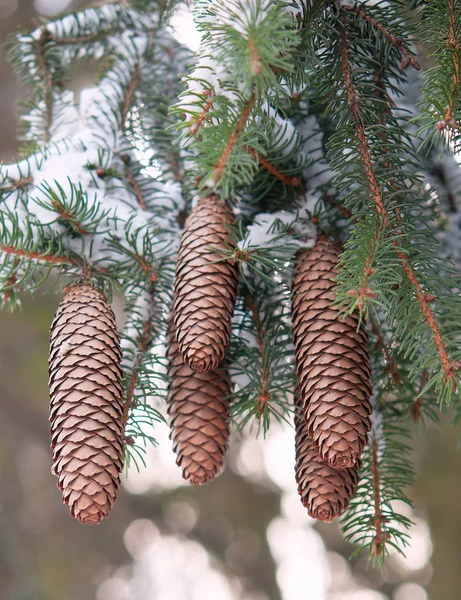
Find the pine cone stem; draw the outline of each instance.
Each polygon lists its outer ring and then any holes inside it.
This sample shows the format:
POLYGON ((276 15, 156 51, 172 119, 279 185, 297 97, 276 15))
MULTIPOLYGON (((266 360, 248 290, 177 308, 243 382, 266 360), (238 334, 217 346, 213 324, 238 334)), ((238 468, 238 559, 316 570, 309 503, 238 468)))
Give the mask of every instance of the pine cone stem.
POLYGON ((169 374, 170 380, 168 410, 174 451, 177 455, 177 464, 183 469, 183 477, 195 485, 201 485, 213 479, 218 474, 222 467, 229 437, 229 407, 230 381, 226 369, 222 367, 210 372, 195 372, 184 362, 174 335, 172 325, 168 339, 168 356, 170 360, 169 374))
POLYGON ((174 308, 174 320, 177 338, 182 356, 191 369, 197 372, 204 372, 216 369, 223 359, 230 337, 232 316, 235 305, 238 281, 238 268, 233 260, 226 260, 225 256, 232 244, 228 226, 235 222, 231 209, 214 194, 199 201, 187 219, 181 240, 176 269, 174 308))
POLYGON ((119 484, 119 476, 123 467, 124 445, 124 411, 120 342, 114 314, 102 292, 88 284, 78 284, 70 288, 58 308, 51 327, 49 367, 51 442, 53 450, 53 471, 58 477, 58 487, 63 491, 63 501, 70 506, 70 515, 83 523, 98 524, 107 516, 115 500, 119 484))
POLYGON ((368 338, 364 324, 357 311, 340 320, 339 309, 331 304, 335 301, 334 288, 340 249, 327 238, 321 235, 311 250, 300 252, 297 257, 297 264, 292 287, 293 337, 301 403, 308 430, 323 459, 336 469, 350 468, 361 455, 366 444, 371 424, 370 420, 371 408, 370 398, 371 392, 368 338))
POLYGON ((296 451, 296 465, 295 469, 298 491, 302 502, 311 517, 318 520, 329 522, 338 517, 346 510, 355 491, 359 478, 360 461, 356 462, 352 467, 339 470, 335 469, 322 460, 309 434, 308 427, 302 415, 298 413, 295 417, 296 451))

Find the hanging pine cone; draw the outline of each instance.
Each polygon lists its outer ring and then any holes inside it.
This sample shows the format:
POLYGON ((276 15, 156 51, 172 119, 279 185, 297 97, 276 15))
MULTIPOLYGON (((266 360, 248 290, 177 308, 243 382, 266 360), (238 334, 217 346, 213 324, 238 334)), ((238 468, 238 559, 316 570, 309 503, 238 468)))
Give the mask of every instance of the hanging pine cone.
POLYGON ((343 319, 339 319, 339 310, 331 304, 335 299, 334 288, 340 249, 326 237, 320 236, 312 250, 300 252, 297 257, 297 264, 292 287, 293 337, 297 367, 298 382, 303 410, 309 432, 323 459, 336 469, 351 467, 362 453, 367 441, 370 428, 371 394, 368 336, 363 322, 359 325, 359 314, 355 312, 343 319))
POLYGON ((306 422, 302 414, 295 416, 296 446, 296 465, 295 470, 299 493, 302 503, 307 509, 310 516, 315 519, 328 522, 338 517, 346 510, 355 491, 359 479, 360 459, 350 468, 337 470, 322 460, 309 434, 306 422))
POLYGON ((103 293, 90 285, 78 284, 70 288, 58 308, 51 327, 51 339, 49 363, 51 441, 53 450, 53 472, 59 477, 58 486, 63 491, 63 501, 70 506, 70 515, 83 523, 97 524, 106 517, 115 500, 119 484, 119 476, 123 466, 124 442, 124 412, 120 342, 114 314, 103 293))
POLYGON ((177 456, 176 463, 183 469, 183 477, 195 485, 201 485, 213 479, 221 469, 229 437, 229 408, 230 380, 223 366, 214 371, 202 373, 195 372, 184 362, 171 327, 167 342, 170 362, 169 373, 171 381, 169 392, 168 414, 170 418, 171 434, 173 441, 173 449, 177 456))
POLYGON ((223 259, 224 254, 231 246, 231 239, 228 228, 235 221, 231 209, 215 195, 210 195, 199 201, 187 219, 181 240, 176 269, 174 308, 174 319, 180 350, 186 363, 196 372, 205 372, 216 369, 222 361, 230 338, 231 320, 235 304, 238 281, 238 269, 234 261, 223 259))

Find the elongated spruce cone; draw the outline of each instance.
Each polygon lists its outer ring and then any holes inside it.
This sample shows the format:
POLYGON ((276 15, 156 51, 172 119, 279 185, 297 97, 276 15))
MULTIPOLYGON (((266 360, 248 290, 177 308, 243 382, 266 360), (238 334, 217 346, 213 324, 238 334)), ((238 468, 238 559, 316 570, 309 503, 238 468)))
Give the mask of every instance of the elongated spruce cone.
POLYGON ((177 338, 184 361, 196 372, 205 372, 216 369, 222 361, 229 341, 231 329, 231 320, 235 305, 238 281, 238 268, 234 261, 222 259, 231 246, 231 239, 228 228, 235 221, 231 209, 214 194, 199 200, 187 219, 181 240, 176 269, 174 308, 174 320, 177 338))
POLYGON ((346 510, 354 493, 359 479, 360 459, 352 467, 339 470, 335 469, 322 460, 309 434, 307 425, 302 415, 296 415, 295 419, 296 441, 296 464, 295 471, 299 494, 302 502, 311 517, 318 520, 329 522, 338 517, 346 510))
POLYGON ((168 342, 168 356, 170 360, 169 372, 170 381, 168 411, 174 450, 177 456, 176 462, 182 469, 184 479, 189 480, 191 484, 200 485, 212 480, 221 470, 229 438, 229 408, 230 380, 225 368, 221 367, 213 371, 200 373, 192 370, 183 360, 171 327, 168 342))
POLYGON ((124 444, 124 413, 120 343, 114 314, 103 293, 90 285, 80 284, 70 288, 58 308, 51 327, 51 339, 49 365, 51 442, 53 450, 53 471, 58 477, 58 487, 63 491, 63 501, 70 506, 70 515, 83 523, 98 524, 106 517, 115 500, 119 484, 119 476, 123 466, 124 444))
POLYGON ((367 333, 363 321, 360 325, 357 311, 340 320, 338 309, 331 305, 335 299, 334 292, 340 249, 326 237, 320 236, 312 250, 300 252, 297 257, 297 264, 292 287, 293 337, 297 367, 298 383, 303 411, 309 432, 322 458, 333 467, 338 469, 351 467, 361 455, 368 439, 371 409, 370 397, 372 392, 367 333))

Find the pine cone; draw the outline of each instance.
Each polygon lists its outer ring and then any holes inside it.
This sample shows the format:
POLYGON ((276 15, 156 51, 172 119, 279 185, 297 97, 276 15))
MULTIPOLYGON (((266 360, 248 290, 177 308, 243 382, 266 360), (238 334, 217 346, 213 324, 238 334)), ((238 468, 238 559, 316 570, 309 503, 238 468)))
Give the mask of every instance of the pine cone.
POLYGON ((367 442, 370 423, 371 406, 370 399, 371 392, 368 338, 363 321, 359 324, 359 314, 355 312, 343 319, 339 319, 339 310, 331 304, 335 298, 334 292, 340 249, 325 237, 321 235, 312 250, 300 252, 297 257, 297 266, 293 281, 292 292, 293 337, 297 367, 298 382, 303 410, 309 432, 322 458, 335 468, 350 468, 362 453, 367 442))
POLYGON ((167 342, 169 346, 168 355, 170 362, 169 374, 171 379, 169 394, 168 412, 170 419, 171 432, 170 436, 173 440, 173 449, 177 456, 177 464, 183 469, 183 477, 195 485, 201 485, 213 479, 221 469, 229 437, 229 408, 230 380, 223 366, 214 371, 202 373, 195 372, 184 362, 171 327, 167 342))
POLYGON ((186 363, 196 372, 205 372, 216 369, 222 361, 229 341, 231 329, 231 320, 235 305, 238 281, 238 269, 234 261, 223 260, 224 252, 232 245, 228 227, 235 221, 231 209, 214 194, 200 200, 187 219, 181 240, 176 269, 174 308, 174 319, 180 350, 186 363))
POLYGON ((346 510, 355 491, 359 479, 360 459, 350 468, 337 470, 332 467, 322 460, 309 434, 307 425, 302 415, 296 415, 295 419, 296 441, 296 465, 295 470, 299 493, 302 503, 307 509, 310 516, 315 519, 328 522, 338 517, 346 510))
POLYGON ((79 284, 71 287, 59 306, 51 327, 51 339, 49 365, 51 441, 53 450, 53 472, 59 477, 58 486, 63 491, 63 501, 70 506, 70 515, 83 523, 97 524, 106 517, 115 500, 119 484, 119 476, 123 466, 124 444, 124 412, 120 342, 114 314, 102 292, 88 284, 79 284))

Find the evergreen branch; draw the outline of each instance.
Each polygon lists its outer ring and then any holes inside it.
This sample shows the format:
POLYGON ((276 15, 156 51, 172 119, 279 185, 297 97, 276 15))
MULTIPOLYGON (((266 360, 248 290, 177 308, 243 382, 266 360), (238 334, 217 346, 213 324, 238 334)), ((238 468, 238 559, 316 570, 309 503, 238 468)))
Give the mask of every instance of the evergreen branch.
POLYGON ((399 386, 402 382, 397 362, 394 356, 390 350, 379 327, 378 323, 374 317, 370 318, 371 327, 373 332, 376 336, 378 345, 382 352, 388 366, 389 372, 391 374, 393 381, 396 386, 399 386))
POLYGON ((247 146, 243 146, 243 149, 249 153, 253 158, 257 159, 260 165, 262 166, 270 173, 285 185, 288 187, 299 187, 301 184, 299 177, 290 177, 284 174, 274 165, 261 155, 256 152, 253 148, 248 148, 247 146))
POLYGON ((213 180, 215 185, 219 182, 223 175, 227 160, 233 149, 237 141, 239 135, 242 131, 249 117, 256 100, 256 96, 254 93, 245 105, 241 114, 235 125, 234 129, 231 133, 227 142, 214 168, 213 180))
POLYGON ((37 57, 39 68, 41 75, 41 79, 44 90, 44 98, 46 110, 45 125, 45 142, 49 142, 51 137, 51 128, 53 120, 53 104, 54 100, 53 89, 53 77, 48 67, 45 53, 46 51, 46 46, 50 40, 50 34, 46 27, 42 27, 41 34, 37 42, 37 57))
POLYGON ((394 35, 382 24, 364 10, 362 6, 357 4, 353 5, 341 4, 341 10, 346 12, 353 13, 369 23, 386 37, 399 51, 403 56, 405 62, 402 64, 410 64, 414 69, 419 70, 421 69, 419 62, 417 60, 405 46, 404 41, 400 38, 394 35))
POLYGON ((124 95, 121 114, 121 119, 122 129, 125 130, 128 115, 133 103, 134 95, 139 84, 140 80, 140 67, 138 63, 134 69, 129 82, 125 90, 124 95))
POLYGON ((197 118, 192 120, 193 125, 191 126, 190 133, 193 135, 197 135, 211 108, 213 104, 213 98, 212 93, 208 90, 204 90, 203 95, 209 98, 197 118))
POLYGON ((372 544, 372 550, 375 558, 379 558, 381 556, 385 543, 389 538, 389 534, 383 532, 384 519, 382 514, 381 507, 380 475, 378 455, 378 446, 376 438, 373 435, 370 442, 371 464, 373 487, 374 514, 373 516, 375 532, 372 544))
POLYGON ((249 294, 246 300, 249 308, 251 312, 256 329, 258 349, 260 354, 261 366, 262 371, 261 374, 259 392, 256 402, 256 411, 259 418, 264 413, 270 400, 269 389, 270 379, 269 366, 266 361, 265 334, 260 314, 254 297, 249 294))
POLYGON ((31 251, 2 244, 0 246, 0 252, 18 257, 25 258, 35 261, 47 263, 53 265, 58 265, 65 264, 73 266, 80 265, 81 263, 78 259, 65 256, 57 256, 36 251, 31 251))
POLYGON ((151 333, 152 323, 152 316, 150 316, 143 322, 142 332, 136 341, 136 351, 134 363, 132 369, 127 392, 126 395, 125 406, 124 423, 126 424, 129 417, 129 412, 138 405, 134 399, 135 393, 139 380, 141 366, 152 343, 152 337, 151 333))
POLYGON ((366 175, 368 180, 370 192, 376 207, 377 212, 381 219, 380 228, 384 228, 387 222, 389 217, 382 198, 381 191, 375 176, 370 150, 368 144, 362 117, 359 99, 355 90, 353 73, 350 61, 345 16, 341 15, 338 20, 340 61, 342 69, 344 86, 350 109, 352 126, 355 132, 359 147, 359 152, 362 158, 366 175))
POLYGON ((457 33, 456 21, 455 0, 447 0, 449 14, 448 43, 453 51, 452 56, 453 64, 452 87, 445 115, 445 122, 451 126, 459 130, 459 126, 456 122, 452 123, 455 107, 459 99, 460 92, 461 62, 461 46, 457 33))
POLYGON ((140 207, 144 210, 146 210, 147 206, 145 199, 140 186, 136 179, 135 175, 129 166, 129 160, 130 162, 129 156, 123 155, 121 158, 125 165, 125 173, 127 177, 129 183, 133 189, 140 207))

